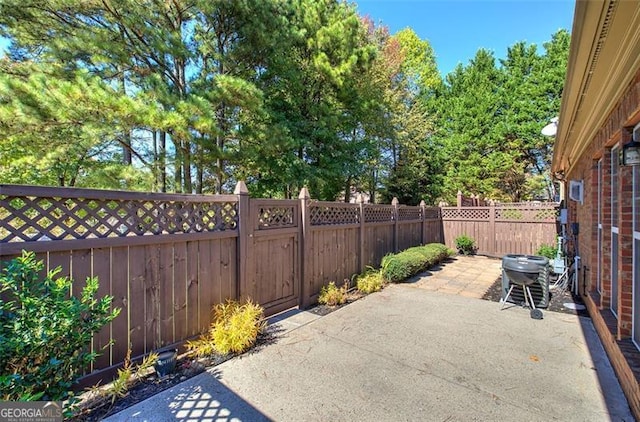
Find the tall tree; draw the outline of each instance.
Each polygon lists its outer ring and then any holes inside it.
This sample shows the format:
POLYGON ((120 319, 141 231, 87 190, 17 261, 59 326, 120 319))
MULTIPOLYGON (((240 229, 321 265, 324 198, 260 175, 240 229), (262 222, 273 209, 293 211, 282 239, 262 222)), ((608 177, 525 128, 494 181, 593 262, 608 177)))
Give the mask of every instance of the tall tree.
POLYGON ((495 117, 499 112, 501 104, 499 92, 502 76, 495 64, 493 53, 480 49, 466 68, 460 65, 447 76, 446 85, 441 96, 439 124, 442 128, 439 135, 446 158, 445 167, 445 179, 443 196, 446 201, 453 201, 458 190, 491 196, 501 195, 497 185, 502 173, 512 168, 515 164, 501 144, 495 130, 495 117))
POLYGON ((357 135, 359 114, 364 104, 359 100, 357 78, 370 66, 373 50, 365 41, 364 29, 353 6, 330 0, 300 0, 295 2, 289 20, 290 37, 285 40, 285 53, 261 74, 259 80, 263 90, 272 132, 278 140, 264 143, 253 150, 254 156, 250 159, 255 177, 250 180, 259 191, 273 194, 282 189, 283 196, 289 197, 296 194, 302 186, 308 186, 314 196, 324 199, 334 199, 341 193, 353 168, 359 163, 360 139, 357 135))
POLYGON ((441 154, 432 137, 433 127, 433 118, 428 109, 425 99, 442 84, 436 65, 434 52, 427 40, 421 40, 412 29, 403 29, 389 40, 390 49, 386 51, 397 58, 397 71, 391 75, 387 98, 388 110, 391 116, 391 124, 394 130, 388 144, 391 163, 383 196, 387 201, 396 196, 401 202, 414 205, 423 200, 432 204, 440 194, 441 178, 440 179, 441 154))

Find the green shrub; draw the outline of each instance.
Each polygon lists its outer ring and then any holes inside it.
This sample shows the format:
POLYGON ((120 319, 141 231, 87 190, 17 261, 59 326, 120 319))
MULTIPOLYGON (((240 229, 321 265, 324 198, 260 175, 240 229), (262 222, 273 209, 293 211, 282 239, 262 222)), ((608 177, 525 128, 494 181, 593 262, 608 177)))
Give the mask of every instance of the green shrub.
POLYGON ((213 311, 214 317, 209 331, 198 339, 194 341, 187 342, 186 347, 198 356, 209 356, 215 353, 224 355, 231 353, 242 353, 253 347, 257 340, 258 336, 266 326, 263 307, 248 300, 243 304, 230 300, 225 303, 214 306, 213 311))
POLYGON ((546 245, 544 244, 539 247, 539 248, 536 253, 536 255, 546 257, 550 259, 555 259, 557 252, 557 246, 546 245))
POLYGON ((391 254, 384 257, 381 266, 381 274, 384 280, 390 282, 400 282, 412 276, 421 272, 451 256, 452 251, 444 245, 436 243, 432 243, 424 246, 414 247, 408 249, 397 254, 391 254))
POLYGON ((357 277, 357 288, 360 292, 368 294, 381 290, 383 286, 384 282, 381 272, 382 271, 370 269, 357 277))
POLYGON ((321 304, 325 304, 329 306, 335 306, 346 303, 347 298, 347 282, 343 287, 339 288, 336 286, 335 282, 331 281, 327 286, 322 286, 318 301, 321 304))
POLYGON ((3 298, 0 302, 0 400, 63 400, 70 396, 71 386, 88 366, 98 355, 90 350, 91 337, 119 314, 119 309, 110 310, 112 298, 108 296, 98 300, 95 296, 98 289, 98 279, 88 278, 79 298, 69 294, 73 281, 64 277, 57 278, 60 268, 50 271, 43 277, 39 274, 44 269, 43 261, 36 261, 34 252, 23 252, 22 256, 9 261, 0 276, 0 293, 3 298))
POLYGON ((475 240, 471 237, 465 234, 458 236, 455 240, 456 247, 459 252, 465 255, 471 255, 475 250, 475 240))

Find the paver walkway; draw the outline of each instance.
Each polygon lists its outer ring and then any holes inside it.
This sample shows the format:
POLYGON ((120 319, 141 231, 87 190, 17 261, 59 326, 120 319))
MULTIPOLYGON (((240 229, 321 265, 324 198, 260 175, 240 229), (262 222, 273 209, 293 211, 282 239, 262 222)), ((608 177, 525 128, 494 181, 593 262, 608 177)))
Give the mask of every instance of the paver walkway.
POLYGON ((409 280, 412 285, 426 290, 475 298, 482 298, 485 293, 501 275, 502 260, 480 256, 454 256, 449 260, 409 280))

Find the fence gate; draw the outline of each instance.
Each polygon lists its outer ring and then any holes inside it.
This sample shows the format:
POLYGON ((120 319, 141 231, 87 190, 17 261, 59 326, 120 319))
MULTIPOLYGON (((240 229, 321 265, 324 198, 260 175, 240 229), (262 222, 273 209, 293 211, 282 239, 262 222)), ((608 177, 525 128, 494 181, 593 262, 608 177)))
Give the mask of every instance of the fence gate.
POLYGON ((300 201, 294 200, 249 199, 250 224, 244 233, 247 250, 246 274, 240 286, 240 297, 248 297, 262 305, 267 315, 271 315, 290 308, 299 305, 300 287, 300 266, 301 256, 300 249, 301 243, 300 201))

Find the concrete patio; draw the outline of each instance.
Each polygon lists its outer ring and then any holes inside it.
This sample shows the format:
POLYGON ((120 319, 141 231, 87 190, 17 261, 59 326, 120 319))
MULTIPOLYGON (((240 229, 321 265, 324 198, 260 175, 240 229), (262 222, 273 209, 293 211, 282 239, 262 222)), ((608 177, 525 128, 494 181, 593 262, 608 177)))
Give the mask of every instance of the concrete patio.
MULTIPOLYGON (((450 281, 467 285, 461 288, 430 285, 429 276, 414 280, 413 284, 392 285, 323 317, 308 312, 292 311, 276 320, 270 328, 279 332, 277 341, 256 352, 229 361, 107 419, 111 421, 219 421, 248 421, 265 420, 288 421, 364 420, 487 421, 521 420, 532 421, 630 421, 634 419, 589 318, 546 311, 543 320, 532 320, 527 309, 513 307, 500 311, 497 303, 464 296, 476 289, 473 282, 461 281, 465 277, 452 275, 450 281)), ((464 260, 456 260, 443 266, 453 274, 464 260)), ((477 279, 482 278, 490 260, 481 265, 477 279)))

